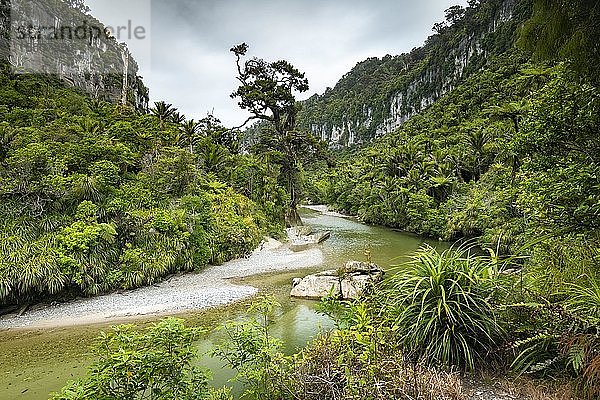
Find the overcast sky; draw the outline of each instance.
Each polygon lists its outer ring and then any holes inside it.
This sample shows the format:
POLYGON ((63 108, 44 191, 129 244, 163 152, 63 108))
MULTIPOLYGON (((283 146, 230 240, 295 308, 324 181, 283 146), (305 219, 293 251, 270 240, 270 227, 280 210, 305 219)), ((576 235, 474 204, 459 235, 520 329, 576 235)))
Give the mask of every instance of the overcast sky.
POLYGON ((233 45, 243 42, 250 44, 249 55, 269 60, 286 59, 306 74, 310 84, 310 91, 298 97, 302 99, 331 87, 358 62, 370 57, 382 57, 388 54, 396 55, 421 45, 430 34, 434 23, 443 20, 444 10, 455 4, 465 5, 467 0, 180 0, 87 0, 93 15, 109 26, 126 25, 130 19, 133 27, 141 26, 147 31, 143 39, 120 37, 128 44, 140 66, 140 74, 150 89, 151 101, 163 100, 173 104, 190 118, 199 119, 211 112, 229 126, 243 122, 245 115, 228 95, 236 89, 234 58, 229 50, 233 45))

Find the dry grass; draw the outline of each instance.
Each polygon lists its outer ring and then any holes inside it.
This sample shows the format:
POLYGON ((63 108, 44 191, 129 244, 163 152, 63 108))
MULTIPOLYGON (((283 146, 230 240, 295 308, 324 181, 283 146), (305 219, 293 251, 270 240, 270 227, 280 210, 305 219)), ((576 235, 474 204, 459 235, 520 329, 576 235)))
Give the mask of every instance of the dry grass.
POLYGON ((475 400, 483 399, 488 400, 512 399, 519 400, 584 400, 574 389, 573 382, 566 381, 536 380, 526 377, 512 378, 492 376, 484 372, 474 377, 464 378, 457 372, 448 372, 406 362, 397 352, 385 353, 380 351, 375 358, 370 351, 368 357, 364 357, 356 343, 342 341, 334 334, 326 334, 317 340, 302 353, 297 359, 289 380, 289 391, 294 399, 303 400, 475 400))
POLYGON ((537 380, 525 377, 514 378, 498 377, 494 377, 482 374, 477 378, 469 379, 469 395, 472 396, 475 391, 484 389, 489 392, 494 392, 500 394, 497 398, 507 398, 523 400, 578 400, 583 399, 574 392, 572 382, 563 381, 537 380))
POLYGON ((465 400, 460 374, 439 371, 425 367, 406 364, 397 354, 379 354, 377 359, 369 358, 364 360, 358 352, 354 353, 355 357, 346 357, 353 352, 347 347, 348 343, 341 343, 330 335, 325 335, 304 351, 292 374, 293 387, 291 391, 296 399, 311 400, 361 400, 365 399, 432 400, 465 400))
POLYGON ((502 383, 507 392, 514 394, 520 398, 531 400, 569 400, 580 399, 575 394, 570 383, 549 381, 542 381, 523 378, 519 378, 512 380, 504 380, 502 383))

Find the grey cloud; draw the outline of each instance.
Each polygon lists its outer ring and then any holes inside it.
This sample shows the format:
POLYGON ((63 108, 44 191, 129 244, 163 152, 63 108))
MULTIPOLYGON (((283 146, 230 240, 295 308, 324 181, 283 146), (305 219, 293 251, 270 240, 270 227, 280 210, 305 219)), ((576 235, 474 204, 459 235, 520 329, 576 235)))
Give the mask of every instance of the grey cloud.
MULTIPOLYGON (((173 103, 191 118, 201 118, 212 109, 226 123, 232 125, 244 120, 246 116, 229 96, 236 86, 233 58, 229 51, 230 46, 244 41, 250 44, 250 54, 267 59, 287 59, 306 74, 311 84, 310 94, 323 91, 328 86, 333 86, 338 79, 358 62, 368 57, 402 53, 422 44, 430 33, 433 23, 442 19, 445 9, 454 4, 465 4, 467 0, 383 0, 379 1, 355 0, 320 1, 316 0, 152 0, 152 65, 141 65, 146 84, 150 87, 152 100, 163 100, 173 103)), ((117 10, 103 10, 100 20, 124 18, 117 10)), ((99 9, 103 0, 87 0, 93 10, 99 9)))

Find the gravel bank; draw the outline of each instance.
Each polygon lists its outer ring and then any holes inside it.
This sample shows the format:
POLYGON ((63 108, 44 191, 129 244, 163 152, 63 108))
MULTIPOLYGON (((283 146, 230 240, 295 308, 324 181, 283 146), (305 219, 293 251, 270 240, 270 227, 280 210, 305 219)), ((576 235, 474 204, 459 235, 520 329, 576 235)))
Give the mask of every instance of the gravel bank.
POLYGON ((323 262, 323 254, 319 248, 314 248, 301 252, 293 252, 285 245, 272 239, 264 243, 247 258, 231 261, 219 266, 212 266, 203 271, 175 276, 159 284, 130 291, 76 300, 66 303, 44 306, 30 311, 20 316, 6 316, 0 320, 0 329, 29 328, 47 328, 117 321, 140 316, 170 314, 203 309, 230 303, 253 296, 259 291, 255 287, 232 284, 228 279, 245 277, 263 273, 314 267, 323 262))
POLYGON ((348 215, 342 214, 334 211, 330 211, 327 205, 304 205, 301 207, 314 211, 316 211, 324 215, 332 216, 336 217, 345 218, 351 217, 348 215))

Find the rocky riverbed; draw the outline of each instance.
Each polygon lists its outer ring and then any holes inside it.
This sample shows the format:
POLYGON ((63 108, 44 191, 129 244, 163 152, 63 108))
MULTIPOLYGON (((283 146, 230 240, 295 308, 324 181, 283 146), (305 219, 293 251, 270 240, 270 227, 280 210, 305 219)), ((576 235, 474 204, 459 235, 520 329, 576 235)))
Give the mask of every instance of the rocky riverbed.
POLYGON ((291 251, 288 246, 270 238, 264 242, 249 257, 228 262, 218 266, 211 266, 201 272, 178 275, 152 286, 90 298, 84 298, 65 303, 37 306, 22 315, 8 315, 0 320, 0 329, 39 328, 91 324, 104 322, 121 321, 148 315, 174 314, 228 304, 254 295, 259 291, 255 287, 237 284, 230 280, 263 273, 315 267, 324 261, 321 248, 313 248, 300 252, 291 251))

